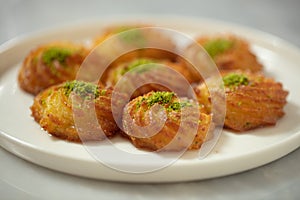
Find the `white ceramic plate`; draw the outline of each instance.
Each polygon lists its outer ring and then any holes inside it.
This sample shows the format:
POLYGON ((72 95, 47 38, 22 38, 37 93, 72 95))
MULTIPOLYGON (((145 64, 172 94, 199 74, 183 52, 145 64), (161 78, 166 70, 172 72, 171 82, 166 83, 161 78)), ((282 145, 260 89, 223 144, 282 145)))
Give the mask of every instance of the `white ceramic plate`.
MULTIPOLYGON (((159 18, 139 17, 135 19, 111 20, 94 21, 45 31, 29 36, 18 38, 0 46, 0 142, 1 146, 20 157, 42 166, 70 174, 99 179, 134 182, 167 182, 197 180, 227 175, 251 169, 273 161, 285 155, 298 148, 300 144, 300 95, 299 91, 300 81, 299 77, 300 71, 300 50, 284 41, 274 36, 244 27, 216 21, 186 18, 171 17, 159 18), (54 40, 83 40, 93 37, 101 32, 101 28, 116 22, 120 23, 133 22, 145 22, 172 28, 188 34, 204 34, 222 32, 230 32, 245 37, 252 45, 253 50, 265 66, 265 72, 283 83, 285 88, 289 90, 288 103, 285 108, 286 115, 278 121, 277 126, 258 129, 241 134, 236 134, 224 131, 212 152, 204 160, 199 160, 195 152, 189 152, 170 166, 152 173, 134 174, 120 172, 107 167, 94 160, 88 153, 81 144, 67 142, 53 138, 40 129, 39 125, 31 118, 29 109, 34 97, 25 93, 18 87, 17 74, 22 61, 27 53, 39 44, 54 40)), ((131 150, 138 151, 130 143, 116 139, 116 143, 131 150)), ((124 163, 130 165, 131 161, 124 163)))

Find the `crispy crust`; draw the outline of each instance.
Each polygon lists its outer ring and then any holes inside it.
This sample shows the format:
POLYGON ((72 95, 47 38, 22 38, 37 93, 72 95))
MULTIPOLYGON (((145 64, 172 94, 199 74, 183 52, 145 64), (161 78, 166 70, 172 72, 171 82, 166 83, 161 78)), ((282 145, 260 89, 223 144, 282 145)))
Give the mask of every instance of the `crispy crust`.
POLYGON ((71 43, 65 42, 55 42, 53 43, 45 44, 30 52, 25 59, 22 66, 19 71, 18 80, 20 87, 27 92, 36 95, 41 91, 53 85, 69 80, 75 79, 78 70, 81 64, 85 58, 88 52, 83 46, 77 45, 71 43), (62 66, 59 62, 54 60, 53 63, 52 69, 43 62, 42 57, 43 52, 52 47, 63 48, 74 50, 74 53, 66 58, 65 66, 62 66), (55 74, 53 71, 54 68, 55 74))
MULTIPOLYGON (((147 29, 147 30, 140 29, 138 30, 140 38, 141 36, 143 42, 142 46, 133 44, 134 48, 132 49, 139 48, 128 52, 128 48, 131 44, 127 42, 123 43, 116 39, 115 38, 114 43, 109 46, 114 46, 118 49, 118 53, 119 52, 125 53, 119 57, 110 64, 110 68, 114 68, 125 62, 129 62, 138 58, 163 59, 166 60, 175 61, 177 57, 176 53, 176 46, 172 40, 167 36, 160 32, 155 30, 151 30, 147 29), (124 52, 121 50, 124 49, 124 52)), ((106 40, 117 34, 121 34, 127 31, 133 30, 137 28, 148 28, 152 25, 140 24, 124 24, 121 25, 109 27, 99 36, 94 39, 93 47, 97 52, 97 46, 104 42, 106 40)), ((116 49, 110 49, 113 51, 112 54, 114 54, 116 49)), ((104 73, 104 80, 106 75, 104 73)))
POLYGON ((218 35, 214 36, 205 36, 197 38, 196 41, 201 45, 205 45, 205 43, 211 40, 220 39, 225 39, 231 41, 233 44, 233 46, 227 50, 215 56, 213 59, 220 71, 221 70, 247 70, 253 72, 258 72, 262 71, 263 67, 259 62, 256 57, 251 51, 248 42, 245 40, 236 36, 230 35, 218 35))
MULTIPOLYGON (((128 103, 124 110, 123 117, 123 128, 127 136, 134 146, 138 148, 154 151, 177 151, 182 150, 186 148, 192 150, 199 149, 205 140, 208 134, 210 134, 214 127, 211 121, 211 116, 200 112, 200 116, 196 116, 198 112, 195 112, 195 107, 188 108, 184 108, 186 113, 181 116, 183 112, 173 111, 167 114, 167 118, 161 130, 154 135, 149 137, 136 137, 135 138, 136 134, 147 135, 152 134, 153 130, 151 129, 145 132, 141 132, 141 130, 133 125, 134 122, 138 126, 142 127, 146 126, 150 124, 151 115, 150 109, 146 104, 142 104, 140 107, 136 107, 141 98, 146 98, 153 93, 151 92, 143 96, 135 99, 128 103), (188 125, 183 127, 183 131, 179 133, 180 119, 187 119, 192 116, 196 117, 197 121, 193 121, 189 120, 188 125), (197 129, 196 136, 193 131, 197 129), (191 141, 191 136, 193 138, 191 141)), ((193 117, 189 119, 194 119, 193 117)))
MULTIPOLYGON (((287 91, 283 89, 282 84, 273 80, 273 79, 264 77, 262 74, 237 71, 232 71, 230 72, 223 72, 222 75, 225 76, 226 74, 233 73, 242 74, 246 76, 250 81, 249 85, 243 85, 233 88, 225 87, 226 105, 226 115, 224 125, 227 128, 237 131, 244 131, 268 125, 275 125, 278 119, 284 115, 283 109, 286 103, 287 91)), ((207 114, 211 112, 211 102, 209 93, 204 83, 202 83, 195 88, 195 90, 199 103, 205 105, 207 114)))
MULTIPOLYGON (((104 96, 100 96, 92 103, 91 101, 80 102, 85 108, 89 108, 89 106, 95 106, 96 116, 101 128, 97 124, 91 123, 91 115, 87 114, 82 107, 75 106, 72 110, 73 105, 70 98, 67 97, 61 85, 55 85, 43 91, 36 96, 33 104, 31 107, 32 115, 36 121, 40 124, 42 128, 52 135, 62 139, 76 142, 87 141, 96 141, 105 139, 107 137, 111 137, 120 131, 113 117, 111 106, 112 89, 110 87, 104 96), (74 122, 74 116, 76 116, 76 122, 81 124, 76 124, 78 128, 84 129, 89 131, 81 131, 79 135, 74 122), (105 136, 102 134, 101 129, 104 131, 105 136)), ((124 96, 120 94, 116 94, 118 99, 122 99, 124 96)))
MULTIPOLYGON (((126 79, 122 80, 127 84, 123 84, 128 88, 133 87, 142 83, 149 82, 153 83, 146 84, 141 87, 137 88, 133 94, 130 94, 132 99, 150 92, 151 91, 170 91, 171 87, 175 88, 176 92, 181 95, 186 93, 186 88, 183 88, 183 86, 193 82, 193 74, 191 71, 187 70, 186 66, 179 62, 172 62, 168 60, 153 60, 154 64, 153 68, 144 72, 136 73, 130 73, 126 75, 126 79), (155 64, 158 64, 159 67, 166 67, 166 69, 160 69, 162 68, 155 69, 155 64), (182 75, 185 78, 181 78, 182 75)), ((126 69, 131 62, 121 63, 118 67, 109 70, 105 80, 106 85, 110 85, 115 86, 122 76, 121 74, 116 75, 116 72, 123 70, 121 69, 126 69)), ((126 89, 124 87, 124 92, 126 89)))

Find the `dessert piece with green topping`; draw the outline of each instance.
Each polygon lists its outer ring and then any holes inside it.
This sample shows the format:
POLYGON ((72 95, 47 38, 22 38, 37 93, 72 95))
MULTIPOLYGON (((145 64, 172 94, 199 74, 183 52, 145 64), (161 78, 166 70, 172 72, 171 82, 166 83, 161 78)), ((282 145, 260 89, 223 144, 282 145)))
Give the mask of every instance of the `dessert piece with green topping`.
POLYGON ((142 31, 138 29, 130 29, 128 30, 127 30, 120 32, 118 36, 121 41, 128 45, 131 45, 142 48, 143 47, 146 45, 147 40, 142 31))
POLYGON ((241 74, 233 73, 232 73, 225 75, 223 78, 224 86, 229 87, 235 87, 243 85, 247 85, 249 84, 249 80, 245 75, 241 74))
POLYGON ((197 43, 201 45, 207 52, 213 60, 217 66, 219 70, 245 70, 253 72, 261 72, 263 67, 252 50, 250 45, 248 41, 238 36, 227 34, 219 35, 202 36, 196 39, 197 43))
POLYGON ((114 92, 112 88, 103 89, 99 86, 92 83, 75 80, 52 86, 39 93, 34 99, 33 105, 31 107, 32 115, 44 130, 56 137, 67 140, 76 142, 87 141, 100 141, 113 136, 120 131, 120 130, 117 124, 121 119, 122 111, 118 110, 113 113, 112 106, 120 108, 127 97, 122 93, 114 92))
POLYGON ((67 42, 57 42, 53 43, 45 44, 32 51, 25 59, 19 73, 18 80, 21 88, 28 92, 33 94, 37 94, 48 87, 57 84, 62 83, 69 80, 74 80, 81 65, 85 58, 88 53, 87 49, 80 45, 67 42))
POLYGON ((181 102, 174 102, 167 107, 167 111, 176 111, 176 112, 181 110, 183 108, 188 107, 192 107, 193 105, 190 101, 186 100, 185 100, 181 102))
POLYGON ((154 63, 156 62, 155 61, 151 59, 141 58, 139 59, 137 59, 129 63, 122 68, 120 70, 120 74, 123 75, 127 72, 133 70, 134 70, 135 73, 142 73, 151 69, 155 67, 155 64, 153 65, 148 65, 154 63))
POLYGON ((73 80, 75 81, 69 81, 65 83, 63 87, 65 91, 65 95, 68 96, 73 92, 83 98, 89 98, 93 97, 95 99, 99 97, 103 92, 103 91, 99 89, 99 86, 93 83, 92 83, 81 81, 73 80))
POLYGON ((178 98, 175 93, 159 91, 157 92, 150 92, 142 96, 137 97, 128 103, 124 108, 122 121, 123 123, 123 128, 128 137, 136 147, 156 151, 176 151, 186 149, 199 149, 208 134, 212 131, 214 126, 211 122, 211 116, 201 112, 198 104, 191 99, 185 98, 178 98))
POLYGON ((42 56, 42 60, 46 65, 51 66, 53 63, 53 61, 57 60, 60 64, 65 65, 66 58, 73 54, 71 50, 67 48, 51 47, 44 52, 43 52, 42 56))
POLYGON ((183 96, 183 93, 187 93, 185 89, 187 85, 186 80, 191 83, 193 82, 193 77, 192 72, 187 69, 185 65, 179 62, 171 62, 167 60, 161 60, 153 59, 142 57, 125 62, 113 68, 108 69, 101 81, 107 85, 112 85, 116 87, 122 88, 121 90, 129 94, 130 93, 133 98, 143 95, 151 91, 170 91, 169 87, 174 91, 176 91, 179 95, 183 96))
POLYGON ((207 40, 209 41, 205 42, 203 46, 204 48, 211 57, 213 58, 219 54, 220 54, 230 49, 233 46, 234 42, 224 38, 216 38, 218 39, 207 40))
POLYGON ((197 104, 194 103, 193 105, 192 101, 185 99, 178 99, 175 94, 174 92, 158 91, 156 92, 151 92, 146 95, 138 97, 137 99, 136 107, 137 109, 141 107, 142 105, 146 105, 148 109, 149 108, 150 108, 156 104, 158 104, 164 107, 165 107, 166 111, 169 112, 175 111, 176 112, 181 111, 182 108, 187 107, 191 107, 197 104))
POLYGON ((147 104, 149 108, 150 107, 157 103, 164 106, 167 104, 169 104, 173 101, 173 97, 175 97, 175 93, 171 92, 163 92, 160 91, 151 93, 150 94, 147 98, 142 99, 143 102, 144 100, 147 104))
MULTIPOLYGON (((243 72, 239 70, 228 72, 222 72, 223 80, 225 88, 225 93, 226 113, 225 118, 220 118, 221 120, 216 121, 217 125, 222 125, 223 119, 224 119, 224 127, 240 132, 260 127, 271 125, 275 125, 278 119, 284 115, 284 111, 283 109, 286 103, 286 99, 288 92, 283 88, 281 83, 277 82, 273 79, 264 76, 260 73, 243 72)), ((203 82, 194 89, 197 96, 199 103, 203 104, 206 108, 206 113, 211 113, 212 107, 211 99, 215 97, 215 102, 221 95, 221 91, 215 92, 211 94, 207 87, 203 82)), ((215 104, 215 109, 218 111, 223 104, 215 104)), ((218 112, 214 116, 218 117, 218 112)))
POLYGON ((107 82, 112 85, 115 85, 121 78, 124 75, 128 72, 132 73, 133 74, 141 74, 155 68, 156 64, 155 66, 156 61, 152 59, 144 58, 140 58, 127 62, 125 62, 121 64, 114 69, 111 69, 109 73, 107 82))

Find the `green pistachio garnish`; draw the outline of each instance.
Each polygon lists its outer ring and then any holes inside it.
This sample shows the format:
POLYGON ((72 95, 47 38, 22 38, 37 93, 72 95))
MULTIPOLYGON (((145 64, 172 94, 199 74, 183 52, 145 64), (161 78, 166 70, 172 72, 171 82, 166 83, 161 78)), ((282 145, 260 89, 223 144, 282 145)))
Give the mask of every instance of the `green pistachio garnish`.
POLYGON ((118 26, 120 27, 116 27, 112 32, 112 33, 116 34, 126 31, 128 31, 135 28, 136 27, 126 26, 118 26))
POLYGON ((236 87, 242 85, 248 85, 249 83, 249 81, 247 77, 243 75, 239 74, 238 74, 233 73, 229 74, 223 77, 223 81, 225 86, 230 87, 236 87))
POLYGON ((219 54, 220 54, 231 48, 233 46, 233 42, 227 39, 225 39, 219 38, 221 39, 216 39, 207 41, 203 46, 204 48, 211 57, 213 58, 219 54))
POLYGON ((135 46, 141 47, 145 46, 146 42, 146 39, 141 31, 137 29, 128 29, 130 30, 121 31, 119 36, 118 36, 121 40, 122 41, 128 44, 131 44, 135 46))
POLYGON ((191 103, 187 101, 182 101, 184 102, 174 102, 170 104, 167 108, 167 111, 179 111, 183 108, 186 107, 191 107, 192 105, 191 103))
POLYGON ((91 99, 92 97, 95 99, 97 98, 104 93, 102 89, 101 91, 98 86, 95 84, 87 82, 74 80, 75 81, 69 81, 65 83, 63 87, 65 91, 65 95, 68 96, 73 92, 83 98, 87 99, 91 99))
POLYGON ((148 108, 149 108, 156 104, 161 104, 159 105, 165 106, 167 112, 176 111, 176 112, 180 111, 183 108, 192 106, 192 104, 188 101, 187 100, 182 102, 175 101, 175 93, 171 92, 165 92, 157 91, 159 92, 154 92, 148 97, 142 97, 137 103, 137 108, 139 108, 142 104, 143 102, 147 104, 148 108))
POLYGON ((52 48, 48 48, 42 55, 42 60, 46 65, 51 66, 53 61, 56 60, 61 64, 65 64, 66 58, 70 56, 72 53, 72 51, 70 49, 57 47, 50 47, 52 48))
POLYGON ((144 100, 147 102, 148 107, 150 107, 157 103, 163 105, 165 105, 171 103, 171 100, 172 102, 174 95, 175 97, 175 93, 171 92, 162 92, 158 91, 158 92, 151 93, 153 94, 144 100))
POLYGON ((113 73, 113 83, 116 84, 117 82, 121 77, 122 76, 129 71, 130 71, 132 72, 130 73, 140 74, 144 72, 148 71, 156 67, 153 60, 147 59, 137 59, 127 64, 129 65, 123 65, 115 69, 113 73), (132 71, 130 70, 134 70, 132 71))
POLYGON ((154 63, 154 61, 149 59, 137 59, 130 63, 129 64, 127 67, 122 69, 120 73, 122 74, 120 75, 124 75, 125 73, 138 67, 139 66, 144 65, 146 66, 143 66, 133 71, 137 73, 142 73, 149 70, 155 66, 156 65, 151 66, 153 65, 146 65, 149 64, 154 63))
POLYGON ((100 96, 105 96, 107 91, 108 90, 103 89, 101 90, 100 91, 100 96))

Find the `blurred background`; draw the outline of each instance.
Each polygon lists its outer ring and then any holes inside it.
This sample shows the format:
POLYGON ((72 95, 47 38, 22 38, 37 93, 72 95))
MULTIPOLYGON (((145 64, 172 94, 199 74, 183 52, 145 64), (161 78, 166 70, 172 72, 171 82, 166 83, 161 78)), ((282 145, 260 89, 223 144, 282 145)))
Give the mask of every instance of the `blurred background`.
MULTIPOLYGON (((85 179, 56 172, 40 167, 18 158, 0 147, 0 199, 56 199, 60 198, 65 199, 91 199, 103 196, 107 199, 177 199, 198 199, 202 197, 209 199, 299 199, 299 171, 300 149, 295 151, 281 159, 269 164, 247 172, 226 177, 196 182, 167 184, 158 185, 154 184, 127 184, 85 179), (16 181, 15 185, 10 183, 10 179, 16 181), (26 189, 15 186, 20 185, 26 186, 26 189)), ((153 15, 186 16, 215 19, 249 27, 270 33, 300 47, 300 24, 299 20, 300 0, 294 0, 200 0, 77 0, 0 0, 0 45, 20 35, 27 35, 39 30, 91 20, 107 18, 116 18, 129 15, 153 15)))
POLYGON ((300 0, 253 0, 249 1, 241 0, 166 0, 91 0, 13 0, 0 0, 0 44, 14 37, 24 33, 28 33, 45 28, 54 27, 58 25, 68 24, 80 21, 110 17, 141 14, 146 15, 180 15, 215 19, 232 22, 237 24, 246 25, 273 34, 296 44, 300 47, 300 25, 299 18, 300 0))

